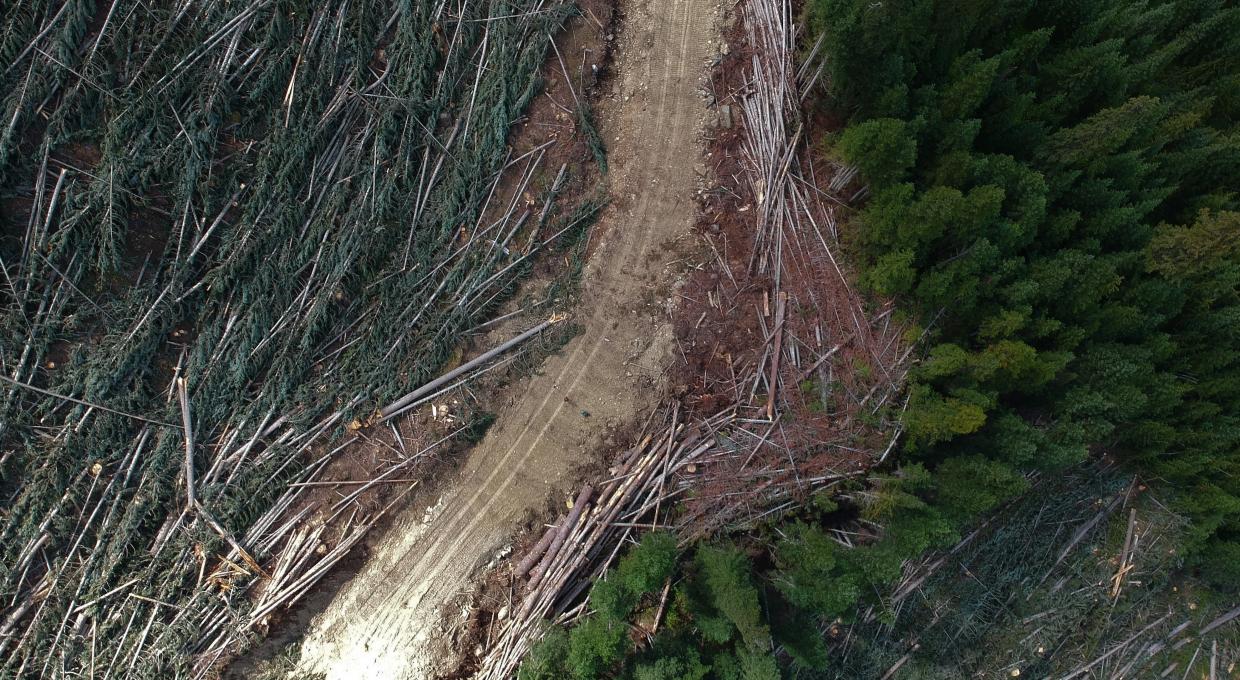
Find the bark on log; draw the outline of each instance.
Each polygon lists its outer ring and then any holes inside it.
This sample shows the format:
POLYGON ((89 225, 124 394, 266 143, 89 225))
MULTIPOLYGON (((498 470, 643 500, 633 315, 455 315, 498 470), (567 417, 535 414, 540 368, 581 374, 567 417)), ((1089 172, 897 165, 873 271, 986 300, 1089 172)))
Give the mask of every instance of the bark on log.
POLYGON ((592 487, 587 485, 579 493, 568 516, 559 528, 553 541, 546 554, 533 575, 530 582, 531 588, 538 582, 547 570, 566 540, 588 502, 592 492, 592 487))
POLYGON ((544 554, 557 532, 556 527, 549 527, 540 539, 526 556, 519 562, 514 570, 513 575, 515 579, 520 579, 536 564, 540 557, 544 554))
POLYGON ((385 407, 380 411, 383 421, 398 413, 424 395, 428 394, 436 388, 470 371, 539 333, 545 329, 561 321, 563 317, 553 317, 535 326, 468 362, 409 393, 385 407))

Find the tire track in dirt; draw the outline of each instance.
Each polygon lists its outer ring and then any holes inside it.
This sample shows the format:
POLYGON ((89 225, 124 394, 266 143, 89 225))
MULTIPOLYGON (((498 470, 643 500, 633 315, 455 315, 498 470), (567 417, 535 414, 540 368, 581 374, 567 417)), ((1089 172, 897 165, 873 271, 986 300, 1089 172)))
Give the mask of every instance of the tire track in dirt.
POLYGON ((467 588, 471 574, 495 554, 527 511, 542 505, 547 494, 602 440, 608 425, 627 423, 654 400, 672 343, 671 328, 662 312, 650 319, 650 299, 668 299, 674 283, 672 242, 689 234, 694 218, 695 167, 702 156, 696 134, 705 109, 697 89, 714 41, 717 7, 713 0, 649 0, 625 4, 626 24, 617 61, 616 100, 604 127, 609 138, 612 204, 599 226, 605 235, 586 266, 576 321, 586 329, 559 354, 548 359, 541 374, 530 378, 481 443, 470 452, 457 479, 447 487, 434 511, 399 518, 361 571, 336 596, 302 643, 303 666, 335 678, 430 678, 439 669, 437 632, 443 606, 467 588))

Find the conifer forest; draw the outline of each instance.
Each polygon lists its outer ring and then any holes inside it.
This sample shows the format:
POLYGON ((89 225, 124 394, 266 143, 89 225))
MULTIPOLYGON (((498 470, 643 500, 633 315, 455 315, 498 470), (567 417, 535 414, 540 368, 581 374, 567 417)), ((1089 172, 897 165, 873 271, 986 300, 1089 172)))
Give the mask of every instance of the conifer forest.
POLYGON ((0 678, 519 678, 523 680, 858 680, 1240 678, 1240 5, 1230 0, 359 0, 20 0, 0 4, 0 678), (392 614, 349 599, 347 583, 364 592, 418 592, 392 614), (418 632, 408 668, 384 656, 406 628, 418 632), (363 635, 328 619, 383 620, 363 635), (408 559, 463 565, 458 578, 408 559))

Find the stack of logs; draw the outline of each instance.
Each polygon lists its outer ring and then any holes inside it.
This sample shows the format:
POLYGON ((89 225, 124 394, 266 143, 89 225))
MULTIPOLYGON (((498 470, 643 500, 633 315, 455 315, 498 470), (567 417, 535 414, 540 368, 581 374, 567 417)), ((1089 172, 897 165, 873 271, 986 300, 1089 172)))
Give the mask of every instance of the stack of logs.
POLYGON ((659 517, 666 519, 670 499, 681 491, 683 482, 696 471, 695 461, 719 445, 718 433, 732 424, 737 414, 731 409, 691 425, 680 422, 674 409, 664 427, 651 432, 649 423, 635 446, 623 452, 612 469, 612 476, 598 485, 597 492, 589 484, 578 493, 567 518, 547 531, 528 554, 515 565, 512 582, 517 583, 529 573, 525 594, 517 611, 498 623, 499 628, 476 676, 481 680, 511 678, 521 658, 540 636, 545 619, 569 619, 583 611, 584 603, 570 608, 582 592, 608 568, 623 545, 630 539, 636 529, 660 527, 659 517))

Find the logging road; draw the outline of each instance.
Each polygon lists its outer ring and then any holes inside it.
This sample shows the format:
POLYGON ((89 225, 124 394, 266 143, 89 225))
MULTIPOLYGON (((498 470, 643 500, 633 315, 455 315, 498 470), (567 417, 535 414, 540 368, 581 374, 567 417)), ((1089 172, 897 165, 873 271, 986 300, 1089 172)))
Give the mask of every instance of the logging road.
POLYGON ((302 646, 302 667, 326 673, 327 678, 431 678, 441 668, 443 643, 436 631, 443 619, 443 606, 469 587, 469 577, 504 545, 527 510, 542 507, 549 491, 561 488, 569 472, 615 427, 630 422, 654 402, 673 343, 667 312, 675 287, 676 244, 690 239, 701 154, 699 135, 707 109, 698 90, 717 39, 717 0, 633 0, 623 3, 625 18, 616 58, 617 75, 602 117, 609 148, 611 204, 597 227, 602 235, 583 273, 581 301, 573 316, 585 329, 518 389, 482 442, 471 451, 455 479, 446 483, 438 504, 429 513, 411 510, 394 522, 359 573, 344 586, 313 624, 302 646))

